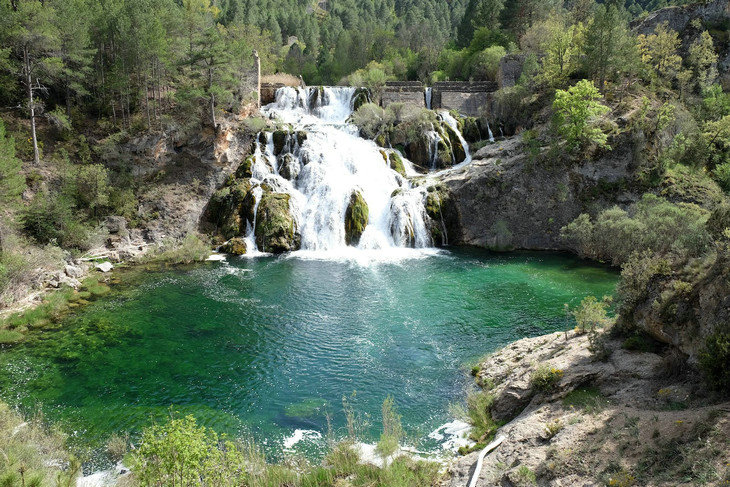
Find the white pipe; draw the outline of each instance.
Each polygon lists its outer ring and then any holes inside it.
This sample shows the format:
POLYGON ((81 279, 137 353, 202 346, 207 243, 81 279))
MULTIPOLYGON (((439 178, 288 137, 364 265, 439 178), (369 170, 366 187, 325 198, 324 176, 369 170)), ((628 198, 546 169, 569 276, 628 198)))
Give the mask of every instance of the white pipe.
POLYGON ((499 436, 493 441, 489 444, 480 452, 476 465, 475 470, 469 482, 468 487, 475 487, 483 466, 483 462, 486 455, 496 448, 505 440, 505 436, 499 436))

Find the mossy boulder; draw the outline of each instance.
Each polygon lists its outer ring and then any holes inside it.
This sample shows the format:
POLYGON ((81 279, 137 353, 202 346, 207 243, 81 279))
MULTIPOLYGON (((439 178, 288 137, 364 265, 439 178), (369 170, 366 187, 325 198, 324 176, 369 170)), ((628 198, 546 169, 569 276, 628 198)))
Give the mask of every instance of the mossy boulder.
POLYGON ((468 143, 474 143, 483 139, 482 134, 480 128, 479 120, 474 117, 466 117, 461 120, 461 129, 462 135, 468 143))
POLYGON ((237 179, 252 178, 252 169, 256 161, 256 157, 254 155, 250 155, 245 159, 237 169, 235 175, 237 179))
POLYGON ((247 249, 246 242, 242 238, 238 237, 234 237, 221 246, 220 251, 227 254, 236 255, 244 255, 247 253, 247 249))
POLYGON ((345 213, 345 237, 347 245, 357 246, 364 231, 368 223, 369 217, 369 209, 367 203, 362 195, 359 191, 354 191, 351 196, 349 203, 345 213))
POLYGON ((383 133, 381 133, 376 136, 374 140, 376 144, 380 147, 387 148, 389 145, 389 140, 387 134, 383 133))
POLYGON ((353 96, 353 109, 356 111, 363 105, 371 102, 371 96, 370 91, 366 88, 357 88, 353 96))
POLYGON ((301 238, 297 231, 296 224, 290 211, 290 194, 276 193, 266 191, 262 195, 257 214, 255 236, 258 248, 264 252, 279 253, 297 250, 300 246, 301 238))
POLYGON ((406 177, 406 173, 405 166, 402 159, 400 155, 397 151, 391 151, 388 155, 388 161, 390 168, 400 174, 401 176, 406 177))
POLYGON ((287 140, 290 135, 288 131, 282 130, 277 130, 273 132, 272 138, 273 136, 274 154, 277 155, 281 154, 286 144, 287 140))
POLYGON ((285 154, 280 160, 279 167, 279 175, 288 180, 293 181, 297 178, 301 171, 301 166, 300 162, 294 155, 290 154, 285 154))
POLYGON ((433 186, 428 188, 425 206, 426 212, 430 220, 428 225, 434 245, 438 247, 443 246, 448 244, 448 233, 446 228, 445 215, 445 207, 448 203, 449 193, 441 187, 435 187, 433 186))
POLYGON ((250 202, 247 196, 251 193, 252 185, 250 179, 242 179, 240 180, 235 180, 231 186, 227 186, 215 192, 209 203, 207 211, 207 218, 209 222, 214 224, 218 232, 223 238, 227 240, 235 236, 243 234, 245 230, 245 216, 249 211, 250 202))

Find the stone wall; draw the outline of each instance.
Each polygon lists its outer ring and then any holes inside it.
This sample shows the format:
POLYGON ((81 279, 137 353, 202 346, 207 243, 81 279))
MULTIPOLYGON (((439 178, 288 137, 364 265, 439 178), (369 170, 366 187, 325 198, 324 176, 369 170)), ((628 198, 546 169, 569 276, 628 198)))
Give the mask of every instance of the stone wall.
MULTIPOLYGON (((483 109, 489 102, 489 94, 497 90, 497 83, 485 81, 483 82, 439 82, 434 84, 432 88, 432 109, 440 108, 459 111, 462 115, 473 116, 482 116, 483 109)), ((425 86, 419 82, 388 82, 381 97, 381 106, 386 107, 392 103, 403 103, 419 107, 426 107, 425 86)))
POLYGON ((402 82, 387 82, 384 90, 381 96, 381 104, 384 108, 393 103, 401 103, 421 107, 425 107, 425 86, 420 82, 402 82))

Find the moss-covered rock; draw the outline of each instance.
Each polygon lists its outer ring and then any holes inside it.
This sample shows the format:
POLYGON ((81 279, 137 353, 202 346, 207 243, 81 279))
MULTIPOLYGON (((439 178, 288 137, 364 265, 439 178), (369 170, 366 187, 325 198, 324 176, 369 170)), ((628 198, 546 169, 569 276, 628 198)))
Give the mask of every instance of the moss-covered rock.
POLYGON ((400 174, 401 176, 406 177, 406 173, 405 166, 402 159, 400 155, 397 151, 391 151, 388 156, 388 161, 390 168, 400 174))
POLYGON ((256 228, 255 235, 258 248, 264 252, 279 253, 297 250, 300 246, 301 238, 297 231, 295 222, 290 211, 290 195, 288 194, 265 191, 262 196, 259 205, 256 220, 256 228))
POLYGON ((298 131, 296 132, 297 142, 300 147, 307 139, 307 132, 303 131, 298 131))
POLYGON ((462 135, 466 141, 470 143, 474 143, 483 139, 482 134, 480 128, 479 119, 472 117, 466 117, 461 120, 461 129, 462 135))
POLYGON ((456 131, 452 127, 445 123, 443 123, 443 129, 448 140, 455 163, 460 163, 464 161, 466 157, 465 149, 462 144, 456 131))
POLYGON ((430 220, 428 225, 434 245, 438 247, 443 246, 448 244, 448 234, 446 226, 446 219, 445 210, 449 202, 449 192, 442 187, 438 186, 432 186, 427 189, 428 190, 425 206, 426 212, 430 220))
POLYGON ((248 212, 247 197, 251 193, 252 185, 250 179, 235 180, 233 185, 222 188, 214 193, 208 205, 207 216, 208 221, 214 224, 218 232, 223 238, 227 240, 235 236, 243 234, 245 230, 245 216, 248 212))
POLYGON ((289 136, 289 132, 284 130, 277 130, 273 132, 272 138, 273 136, 274 154, 279 155, 283 150, 289 136))
POLYGON ((300 162, 294 155, 290 154, 285 154, 280 160, 279 175, 288 180, 292 181, 296 179, 301 171, 301 166, 300 162))
POLYGON ((369 209, 367 203, 362 195, 359 191, 354 191, 351 196, 349 203, 345 213, 345 237, 347 245, 357 246, 368 222, 369 218, 369 209))
POLYGON ((357 88, 353 96, 353 107, 355 111, 359 109, 362 105, 371 102, 371 96, 370 91, 366 88, 357 88))
POLYGON ((388 137, 385 133, 379 133, 374 140, 376 144, 380 147, 382 147, 386 148, 389 146, 388 137))
POLYGON ((252 170, 254 165, 256 161, 256 157, 254 155, 250 155, 245 159, 237 169, 235 175, 237 179, 252 178, 252 170))
POLYGON ((245 255, 247 252, 247 248, 246 243, 243 239, 238 237, 234 237, 221 246, 220 250, 221 252, 233 255, 245 255))

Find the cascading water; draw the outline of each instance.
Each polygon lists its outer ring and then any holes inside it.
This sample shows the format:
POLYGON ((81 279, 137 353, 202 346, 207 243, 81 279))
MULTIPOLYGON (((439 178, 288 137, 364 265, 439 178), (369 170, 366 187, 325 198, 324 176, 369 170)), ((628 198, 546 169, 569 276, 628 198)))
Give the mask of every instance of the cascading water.
POLYGON ((439 111, 439 115, 442 120, 453 129, 457 136, 464 149, 466 156, 464 160, 459 164, 459 167, 471 163, 472 158, 467 141, 465 140, 458 127, 458 123, 454 117, 447 111, 439 111))
POLYGON ((431 87, 427 87, 424 94, 425 98, 425 105, 428 110, 432 109, 432 100, 433 90, 431 87))
MULTIPOLYGON (((424 204, 426 197, 425 188, 413 188, 408 180, 390 167, 387 160, 389 152, 358 136, 358 128, 346 122, 352 113, 355 89, 347 87, 293 88, 285 87, 277 90, 275 102, 263 108, 261 112, 286 127, 286 139, 281 148, 277 147, 271 133, 262 133, 257 140, 251 181, 258 189, 256 212, 261 195, 261 186, 266 185, 275 192, 290 194, 290 210, 301 238, 301 250, 306 251, 325 251, 329 253, 347 249, 345 224, 346 214, 353 194, 359 193, 367 204, 368 222, 357 244, 358 249, 373 250, 392 249, 404 247, 426 248, 433 246, 424 204), (297 134, 304 132, 306 136, 300 145, 297 134)), ((247 245, 255 245, 256 222, 249 222, 251 230, 246 232, 247 245)), ((403 160, 407 173, 413 172, 410 162, 403 160)))

